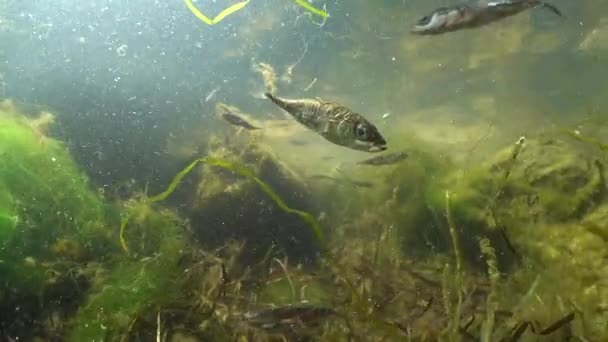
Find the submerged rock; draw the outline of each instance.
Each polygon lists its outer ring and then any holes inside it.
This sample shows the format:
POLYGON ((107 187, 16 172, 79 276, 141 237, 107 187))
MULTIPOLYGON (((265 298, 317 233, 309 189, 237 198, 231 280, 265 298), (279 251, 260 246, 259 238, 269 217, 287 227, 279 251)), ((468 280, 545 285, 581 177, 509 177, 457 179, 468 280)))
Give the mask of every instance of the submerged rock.
POLYGON ((458 209, 460 218, 466 221, 482 222, 489 228, 495 227, 496 223, 489 211, 493 210, 494 214, 514 222, 522 223, 538 221, 551 222, 562 222, 582 217, 589 210, 598 205, 604 197, 605 189, 603 165, 599 162, 563 142, 554 140, 529 140, 514 159, 512 146, 498 153, 497 157, 479 169, 450 175, 444 184, 453 190, 455 199, 454 206, 458 209))
MULTIPOLYGON (((264 193, 254 181, 227 170, 205 165, 202 169, 195 199, 191 209, 190 219, 194 232, 203 244, 214 246, 222 244, 231 239, 245 241, 247 248, 242 256, 245 263, 252 263, 261 260, 272 247, 276 251, 283 251, 294 261, 310 261, 316 254, 315 238, 308 223, 304 222, 299 216, 287 213, 280 209, 268 195, 264 193)), ((271 187, 288 206, 297 210, 311 211, 314 207, 309 190, 298 174, 276 158, 272 151, 259 143, 221 140, 217 138, 210 138, 207 156, 223 159, 249 168, 263 181, 271 187)))
MULTIPOLYGON (((464 172, 459 171, 447 176, 443 181, 434 185, 428 194, 429 201, 438 211, 445 210, 445 189, 452 193, 451 207, 455 221, 463 236, 462 243, 466 252, 469 247, 474 251, 470 255, 473 259, 477 254, 476 241, 479 236, 493 236, 493 243, 498 250, 509 248, 510 241, 505 241, 507 235, 514 242, 522 242, 530 238, 530 233, 539 224, 557 224, 576 221, 595 208, 605 199, 606 185, 604 181, 604 170, 601 162, 578 150, 565 142, 550 139, 527 141, 520 150, 517 146, 511 146, 501 151, 484 166, 464 172)), ((498 255, 512 254, 504 250, 498 255)))

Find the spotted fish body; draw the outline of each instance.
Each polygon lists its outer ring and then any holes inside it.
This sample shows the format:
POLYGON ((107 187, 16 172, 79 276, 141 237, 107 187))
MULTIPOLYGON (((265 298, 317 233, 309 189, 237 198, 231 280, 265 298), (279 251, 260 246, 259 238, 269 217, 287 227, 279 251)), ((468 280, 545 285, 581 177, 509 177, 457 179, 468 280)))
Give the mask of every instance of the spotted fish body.
POLYGON ((327 140, 335 144, 357 150, 369 152, 378 152, 386 150, 386 142, 376 127, 361 115, 356 113, 344 106, 331 102, 324 101, 319 99, 283 99, 266 92, 265 96, 292 116, 300 123, 323 137, 327 140))
POLYGON ((445 7, 437 9, 432 13, 420 19, 412 30, 413 33, 421 35, 433 35, 465 29, 474 28, 486 25, 517 14, 532 8, 539 7, 547 8, 557 15, 561 16, 561 12, 554 6, 539 0, 472 0, 449 7, 445 7))

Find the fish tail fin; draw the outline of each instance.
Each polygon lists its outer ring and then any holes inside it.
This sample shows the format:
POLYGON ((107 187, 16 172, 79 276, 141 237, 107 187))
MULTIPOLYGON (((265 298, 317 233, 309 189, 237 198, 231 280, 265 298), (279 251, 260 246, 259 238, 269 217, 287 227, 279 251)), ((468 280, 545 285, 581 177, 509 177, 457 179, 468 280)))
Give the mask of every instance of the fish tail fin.
POLYGON ((264 95, 267 98, 274 101, 275 99, 274 95, 273 94, 269 92, 265 92, 264 95))
POLYGON ((563 15, 561 11, 555 6, 546 2, 541 2, 541 7, 546 9, 561 17, 563 17, 563 15))

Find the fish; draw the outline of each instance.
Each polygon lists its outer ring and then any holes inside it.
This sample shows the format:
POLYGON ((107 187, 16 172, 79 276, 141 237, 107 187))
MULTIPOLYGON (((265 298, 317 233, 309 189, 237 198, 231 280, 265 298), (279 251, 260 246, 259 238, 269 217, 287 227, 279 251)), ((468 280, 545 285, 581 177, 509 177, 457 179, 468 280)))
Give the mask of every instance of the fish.
POLYGON ((338 178, 327 175, 321 174, 314 174, 307 177, 310 179, 323 179, 332 181, 341 184, 345 184, 354 186, 362 188, 371 188, 374 186, 372 182, 354 180, 346 177, 338 178))
POLYGON ((298 146, 304 146, 308 144, 308 142, 304 140, 296 139, 290 139, 288 142, 293 145, 298 146))
POLYGON ((329 307, 306 304, 298 304, 296 305, 289 305, 249 312, 244 315, 245 321, 251 325, 262 329, 271 330, 279 330, 288 329, 299 326, 304 326, 313 327, 318 325, 327 318, 336 314, 335 310, 329 307))
POLYGON ((360 151, 371 152, 379 152, 387 149, 387 144, 384 138, 376 127, 361 115, 342 105, 332 102, 325 101, 318 98, 314 99, 284 99, 267 92, 265 96, 297 120, 301 124, 320 135, 327 140, 337 145, 360 151))
POLYGON ((239 116, 229 111, 227 111, 221 114, 222 118, 232 125, 242 127, 248 130, 257 130, 261 128, 252 125, 248 122, 239 116))
POLYGON ((434 35, 461 30, 480 27, 515 15, 535 7, 541 7, 549 10, 559 16, 562 16, 561 11, 555 6, 540 0, 472 0, 447 7, 442 7, 437 9, 430 14, 425 16, 418 20, 411 32, 420 35, 434 35))
POLYGON ((375 166, 388 165, 395 164, 409 157, 409 154, 406 152, 401 151, 401 152, 390 153, 377 156, 359 162, 356 164, 365 165, 371 165, 375 166))

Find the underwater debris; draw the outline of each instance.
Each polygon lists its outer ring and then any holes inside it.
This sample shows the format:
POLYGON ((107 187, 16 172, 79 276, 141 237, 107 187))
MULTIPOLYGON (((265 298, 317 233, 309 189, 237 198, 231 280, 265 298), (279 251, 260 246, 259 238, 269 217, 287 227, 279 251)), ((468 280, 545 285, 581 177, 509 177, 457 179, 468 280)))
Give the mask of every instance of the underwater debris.
POLYGON ((275 94, 277 90, 276 82, 277 84, 277 78, 276 73, 271 65, 267 63, 261 62, 253 65, 253 70, 261 74, 264 82, 265 92, 275 94))
POLYGON ((295 62, 287 67, 285 72, 281 77, 281 81, 282 81, 288 84, 292 82, 293 73, 293 69, 303 60, 308 50, 308 45, 304 39, 302 37, 304 49, 301 55, 296 62, 295 62))
POLYGON ((216 87, 208 94, 204 100, 204 102, 208 102, 214 98, 216 94, 221 88, 222 87, 216 87))
POLYGON ((294 0, 298 5, 304 8, 310 12, 316 15, 320 16, 324 18, 328 18, 329 14, 324 10, 317 9, 305 0, 294 0))
POLYGON ((421 35, 434 35, 466 29, 477 28, 503 19, 518 14, 531 8, 538 7, 546 8, 557 15, 562 16, 561 12, 555 6, 539 0, 507 0, 501 1, 477 0, 468 0, 470 1, 458 4, 448 7, 442 7, 423 17, 419 20, 410 32, 421 35))
POLYGON ((317 82, 317 78, 316 77, 308 84, 309 85, 302 90, 305 92, 306 92, 310 90, 316 83, 317 82))
POLYGON ((332 102, 323 101, 319 99, 285 99, 274 96, 272 93, 266 93, 265 96, 292 116, 300 123, 329 141, 335 144, 356 150, 368 152, 379 152, 387 149, 386 142, 376 127, 362 116, 339 104, 332 102))
MULTIPOLYGON (((194 5, 191 0, 184 0, 187 7, 196 17, 208 25, 214 25, 218 23, 228 16, 232 14, 245 7, 251 0, 248 0, 236 3, 221 11, 218 15, 211 19, 204 14, 198 9, 194 5)), ((330 16, 329 14, 323 10, 319 10, 303 0, 294 0, 294 2, 308 11, 314 14, 325 18, 330 16)))
POLYGON ((212 19, 209 18, 194 6, 191 0, 184 0, 189 10, 199 19, 205 23, 209 25, 214 25, 218 23, 226 17, 235 12, 241 9, 247 5, 251 1, 249 0, 243 1, 230 6, 222 11, 215 17, 212 19))

